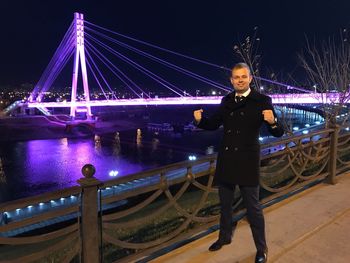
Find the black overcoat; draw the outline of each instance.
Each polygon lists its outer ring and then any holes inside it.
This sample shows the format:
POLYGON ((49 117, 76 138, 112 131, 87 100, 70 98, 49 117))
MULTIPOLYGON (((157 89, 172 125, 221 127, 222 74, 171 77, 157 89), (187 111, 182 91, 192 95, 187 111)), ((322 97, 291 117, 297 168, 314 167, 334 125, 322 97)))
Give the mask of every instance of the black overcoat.
POLYGON ((218 150, 218 155, 215 176, 215 181, 220 182, 248 186, 255 186, 259 184, 260 154, 259 132, 262 125, 266 123, 269 131, 273 136, 278 137, 283 136, 283 128, 277 123, 277 128, 271 128, 263 119, 262 111, 268 109, 273 110, 275 118, 276 115, 272 105, 272 101, 270 97, 251 90, 248 96, 241 102, 236 102, 234 98, 236 94, 233 92, 223 97, 220 105, 217 111, 208 118, 204 116, 197 125, 200 128, 208 130, 217 130, 222 124, 224 134, 218 150))

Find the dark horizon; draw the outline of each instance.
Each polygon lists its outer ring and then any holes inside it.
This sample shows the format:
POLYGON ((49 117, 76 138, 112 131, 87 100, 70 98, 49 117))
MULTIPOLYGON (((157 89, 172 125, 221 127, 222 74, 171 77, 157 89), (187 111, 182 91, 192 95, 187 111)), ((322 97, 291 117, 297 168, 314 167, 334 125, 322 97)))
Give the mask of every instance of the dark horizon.
POLYGON ((261 68, 263 73, 273 72, 283 79, 287 79, 290 75, 297 79, 300 78, 301 71, 297 56, 303 49, 306 42, 306 38, 320 40, 339 36, 341 30, 349 26, 348 13, 350 2, 344 1, 329 2, 324 0, 318 1, 283 3, 279 1, 270 1, 264 4, 260 1, 240 2, 230 2, 202 3, 198 1, 186 2, 155 1, 151 3, 132 1, 125 3, 112 3, 108 1, 86 1, 79 3, 68 1, 50 3, 38 0, 28 1, 4 0, 2 4, 0 21, 3 38, 0 42, 1 58, 0 70, 1 74, 0 86, 17 85, 24 83, 35 84, 48 64, 73 18, 74 12, 83 12, 86 20, 98 25, 177 52, 208 61, 222 66, 229 67, 238 61, 233 50, 233 46, 238 44, 240 38, 242 42, 246 36, 252 36, 255 27, 258 27, 258 36, 260 40, 259 52, 262 56, 261 68))

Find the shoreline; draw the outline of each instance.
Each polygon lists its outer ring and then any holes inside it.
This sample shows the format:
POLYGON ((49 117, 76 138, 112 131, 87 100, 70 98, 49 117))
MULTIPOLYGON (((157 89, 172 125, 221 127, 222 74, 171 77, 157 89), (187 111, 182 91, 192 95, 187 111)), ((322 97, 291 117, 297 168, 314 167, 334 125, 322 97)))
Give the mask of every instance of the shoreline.
POLYGON ((131 130, 144 127, 147 123, 133 120, 122 120, 96 121, 94 128, 88 129, 78 126, 68 132, 65 124, 56 124, 48 121, 41 116, 26 116, 22 117, 0 119, 0 143, 35 140, 57 139, 64 138, 81 138, 108 133, 117 132, 128 130, 131 130))

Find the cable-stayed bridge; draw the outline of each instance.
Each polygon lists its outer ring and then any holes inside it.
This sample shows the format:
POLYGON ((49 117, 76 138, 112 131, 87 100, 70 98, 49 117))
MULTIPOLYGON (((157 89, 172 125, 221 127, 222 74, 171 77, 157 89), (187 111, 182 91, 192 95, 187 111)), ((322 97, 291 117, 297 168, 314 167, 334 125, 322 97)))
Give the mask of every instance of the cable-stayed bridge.
MULTIPOLYGON (((223 67, 206 61, 166 49, 119 33, 102 27, 84 20, 83 14, 75 13, 74 18, 52 58, 25 104, 28 108, 38 108, 45 114, 49 114, 47 108, 70 107, 70 115, 73 119, 77 112, 86 112, 88 119, 92 116, 91 107, 98 106, 156 105, 211 104, 219 104, 222 96, 232 90, 230 86, 210 78, 211 72, 216 71, 223 75, 220 79, 228 79, 230 68, 223 67), (56 102, 45 101, 44 95, 49 91, 53 84, 73 56, 74 59, 70 101, 56 102), (202 87, 211 88, 222 92, 221 96, 203 96, 201 89, 191 89, 188 83, 181 83, 183 79, 190 79, 195 87, 202 87), (99 93, 104 95, 105 99, 91 100, 91 85, 100 89, 99 93), (193 70, 163 58, 162 55, 175 57, 176 62, 186 61, 187 65, 192 65, 193 70), (163 95, 157 95, 144 87, 151 86, 161 87, 163 95), (119 95, 114 86, 120 86, 129 93, 128 99, 119 95), (80 71, 83 90, 83 96, 78 96, 79 73, 80 71), (208 74, 194 72, 198 67, 208 67, 208 74), (170 77, 169 71, 176 73, 175 79, 170 77), (151 53, 151 50, 157 54, 151 53)), ((271 96, 274 103, 283 104, 306 104, 339 101, 339 93, 322 94, 263 78, 257 78, 261 81, 279 88, 271 96)), ((11 106, 14 108, 24 103, 11 106)))

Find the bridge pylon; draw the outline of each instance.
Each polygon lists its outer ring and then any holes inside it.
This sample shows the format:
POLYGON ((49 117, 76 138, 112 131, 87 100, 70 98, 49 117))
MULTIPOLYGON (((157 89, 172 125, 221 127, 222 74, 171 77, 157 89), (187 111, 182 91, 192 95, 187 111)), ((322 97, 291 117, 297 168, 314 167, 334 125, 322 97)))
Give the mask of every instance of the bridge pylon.
POLYGON ((76 104, 77 98, 77 89, 79 70, 79 64, 81 67, 82 77, 84 92, 84 96, 86 104, 85 109, 86 107, 86 114, 88 119, 91 119, 92 116, 90 104, 90 98, 88 81, 86 65, 85 49, 84 36, 84 17, 82 13, 77 13, 77 11, 74 15, 74 28, 76 36, 75 47, 74 61, 72 81, 71 105, 70 112, 70 116, 74 119, 76 115, 77 108, 76 104))

